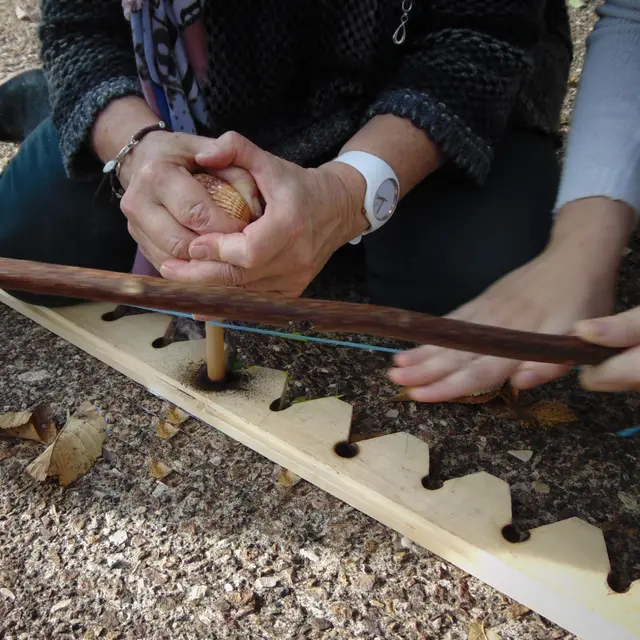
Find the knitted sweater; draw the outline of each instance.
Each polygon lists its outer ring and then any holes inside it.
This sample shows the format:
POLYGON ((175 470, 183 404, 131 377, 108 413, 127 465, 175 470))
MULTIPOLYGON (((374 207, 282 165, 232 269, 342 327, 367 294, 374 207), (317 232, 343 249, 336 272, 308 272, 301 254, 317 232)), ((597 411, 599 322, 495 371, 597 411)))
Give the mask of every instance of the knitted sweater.
POLYGON ((592 196, 604 196, 627 203, 640 213, 640 0, 607 0, 599 10, 599 20, 587 43, 587 53, 574 108, 562 180, 556 209, 570 201, 592 196))
MULTIPOLYGON (((450 161, 480 183, 488 174, 496 145, 509 127, 526 127, 552 134, 556 133, 572 53, 569 27, 564 0, 413 0, 404 45, 394 45, 392 38, 402 15, 401 0, 203 0, 210 66, 203 90, 212 119, 201 134, 217 136, 227 130, 237 130, 265 149, 306 167, 328 160, 368 120, 379 114, 392 114, 409 119, 437 142, 450 161)), ((40 33, 43 62, 50 87, 53 116, 67 173, 75 178, 92 176, 100 167, 87 142, 97 114, 112 100, 128 95, 141 95, 128 22, 124 19, 120 0, 43 0, 40 33)))

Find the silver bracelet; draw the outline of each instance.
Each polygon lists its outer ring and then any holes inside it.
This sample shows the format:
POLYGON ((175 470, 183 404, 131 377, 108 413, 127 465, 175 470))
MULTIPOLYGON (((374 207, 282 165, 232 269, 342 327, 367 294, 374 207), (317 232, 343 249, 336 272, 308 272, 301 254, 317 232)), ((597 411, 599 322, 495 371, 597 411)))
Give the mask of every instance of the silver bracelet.
POLYGON ((157 124, 147 126, 133 134, 128 144, 123 147, 114 159, 107 162, 103 168, 103 174, 109 174, 111 186, 113 192, 117 198, 121 198, 124 194, 124 190, 118 180, 121 167, 124 159, 147 134, 154 131, 166 130, 166 123, 160 120, 157 124))

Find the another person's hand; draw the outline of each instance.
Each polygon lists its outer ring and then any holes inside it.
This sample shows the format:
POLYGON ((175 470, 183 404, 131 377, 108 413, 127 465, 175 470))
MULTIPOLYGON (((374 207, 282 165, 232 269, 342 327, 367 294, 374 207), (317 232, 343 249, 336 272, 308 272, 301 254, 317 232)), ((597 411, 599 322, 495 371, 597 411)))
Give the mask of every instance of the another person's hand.
POLYGON ((205 150, 196 156, 196 160, 203 168, 216 173, 230 165, 244 169, 252 175, 266 204, 263 216, 240 231, 217 229, 215 233, 202 234, 192 239, 189 249, 191 260, 166 260, 160 270, 166 279, 207 282, 227 286, 240 286, 252 291, 277 292, 292 296, 299 296, 336 250, 366 229, 367 221, 362 212, 365 190, 364 178, 353 167, 332 161, 318 168, 306 169, 264 151, 237 133, 231 132, 216 140, 216 150, 205 150))
MULTIPOLYGON (((615 281, 622 253, 633 223, 633 213, 626 205, 601 198, 595 198, 570 204, 559 215, 549 247, 537 258, 503 278, 478 297, 449 316, 466 321, 540 333, 567 334, 579 320, 609 314, 613 308, 615 281)), ((561 376, 569 369, 558 364, 528 363, 429 346, 423 346, 395 355, 395 368, 390 370, 389 377, 394 383, 409 387, 409 395, 414 401, 441 402, 497 388, 509 379, 517 388, 531 388, 561 376)), ((636 335, 640 338, 640 321, 636 335)))
POLYGON ((598 366, 584 368, 580 376, 581 385, 589 390, 611 392, 640 391, 640 306, 622 313, 612 316, 583 321, 576 325, 575 332, 579 337, 587 341, 606 346, 626 348, 621 354, 610 358, 598 366))

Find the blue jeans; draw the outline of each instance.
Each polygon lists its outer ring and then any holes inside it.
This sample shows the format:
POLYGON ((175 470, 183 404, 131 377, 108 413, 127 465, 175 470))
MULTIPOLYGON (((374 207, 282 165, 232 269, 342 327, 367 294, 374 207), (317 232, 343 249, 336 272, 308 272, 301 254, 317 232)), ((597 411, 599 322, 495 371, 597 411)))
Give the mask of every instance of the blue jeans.
MULTIPOLYGON (((559 171, 552 139, 532 132, 518 131, 508 134, 498 149, 490 176, 482 187, 474 186, 454 168, 445 166, 418 185, 402 202, 391 220, 378 231, 365 237, 363 244, 369 294, 373 303, 417 310, 438 315, 446 313, 476 296, 502 276, 536 256, 544 247, 548 239, 559 171)), ((136 246, 128 234, 126 220, 106 183, 98 193, 99 181, 81 181, 69 179, 64 172, 56 133, 51 121, 47 118, 26 140, 0 178, 0 255, 43 262, 128 272, 133 264, 136 246)), ((13 293, 22 299, 50 306, 71 303, 68 299, 19 293, 13 293)))

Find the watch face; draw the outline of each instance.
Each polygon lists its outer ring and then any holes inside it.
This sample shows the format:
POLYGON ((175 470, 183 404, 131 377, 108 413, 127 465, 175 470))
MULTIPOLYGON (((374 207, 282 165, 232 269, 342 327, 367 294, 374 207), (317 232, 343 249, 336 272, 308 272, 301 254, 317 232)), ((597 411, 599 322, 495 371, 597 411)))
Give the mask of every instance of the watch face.
POLYGON ((393 179, 386 179, 380 186, 374 198, 373 210, 373 214, 378 221, 383 222, 390 217, 394 210, 398 200, 398 185, 393 179))

